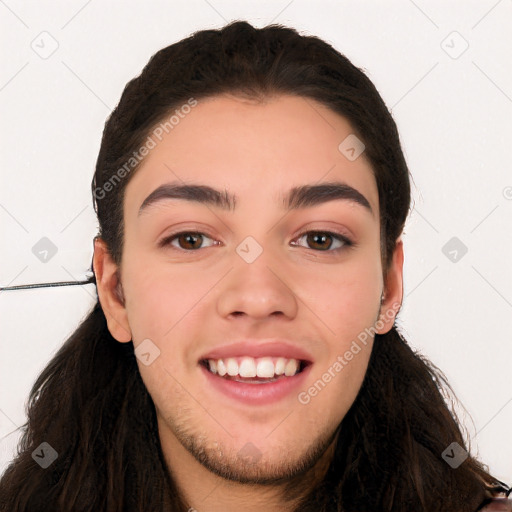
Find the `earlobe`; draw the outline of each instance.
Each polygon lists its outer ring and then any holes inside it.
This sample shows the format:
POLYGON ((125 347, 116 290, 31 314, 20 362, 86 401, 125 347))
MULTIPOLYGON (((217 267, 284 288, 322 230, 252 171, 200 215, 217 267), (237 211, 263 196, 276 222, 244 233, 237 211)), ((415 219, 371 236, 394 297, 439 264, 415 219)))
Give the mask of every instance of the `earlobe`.
POLYGON ((378 329, 375 331, 380 334, 385 334, 392 328, 397 314, 401 306, 403 295, 403 263, 404 259, 403 246, 403 242, 400 236, 396 242, 395 248, 393 254, 392 261, 387 272, 385 282, 385 290, 382 298, 379 319, 377 323, 378 329))
POLYGON ((127 316, 125 305, 125 299, 120 278, 120 270, 111 257, 106 244, 102 239, 98 237, 94 239, 94 249, 93 266, 96 279, 97 290, 100 303, 105 315, 110 333, 118 342, 129 342, 132 338, 127 316))

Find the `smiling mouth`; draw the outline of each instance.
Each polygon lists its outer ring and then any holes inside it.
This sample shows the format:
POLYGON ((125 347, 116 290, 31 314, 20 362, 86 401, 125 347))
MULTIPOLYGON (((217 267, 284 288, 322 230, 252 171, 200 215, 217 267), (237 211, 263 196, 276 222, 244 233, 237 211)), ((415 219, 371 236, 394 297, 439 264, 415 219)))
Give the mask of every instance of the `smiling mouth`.
POLYGON ((290 359, 279 357, 266 357, 260 358, 242 357, 240 358, 208 359, 199 360, 199 364, 203 366, 211 373, 226 380, 247 383, 261 384, 274 382, 278 380, 287 379, 299 374, 312 363, 304 360, 290 359))

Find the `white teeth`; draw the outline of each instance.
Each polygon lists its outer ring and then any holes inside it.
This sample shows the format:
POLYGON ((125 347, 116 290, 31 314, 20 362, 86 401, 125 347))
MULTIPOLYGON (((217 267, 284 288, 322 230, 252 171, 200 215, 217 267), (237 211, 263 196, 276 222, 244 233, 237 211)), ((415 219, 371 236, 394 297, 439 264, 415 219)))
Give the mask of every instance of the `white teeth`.
POLYGON ((207 359, 208 367, 211 372, 222 377, 227 374, 232 377, 239 376, 243 378, 252 378, 256 377, 265 378, 272 378, 283 375, 288 376, 293 376, 299 371, 300 365, 300 361, 295 359, 287 359, 283 357, 274 358, 270 357, 254 358, 246 356, 240 358, 214 359, 207 359))
MULTIPOLYGON (((217 362, 217 370, 219 375, 221 376, 225 376, 227 372, 227 370, 224 361, 221 359, 220 358, 217 362)), ((208 360, 210 361, 214 361, 215 364, 215 361, 213 360, 208 360)))
POLYGON ((254 359, 249 357, 244 357, 241 361, 239 368, 238 374, 242 377, 246 377, 248 378, 256 376, 256 367, 254 359))
POLYGON ((276 375, 280 375, 284 374, 285 370, 286 363, 286 359, 281 357, 277 359, 275 367, 275 373, 276 375))
POLYGON ((298 369, 298 361, 294 359, 290 359, 286 364, 285 369, 285 373, 284 371, 285 376, 294 376, 298 369))
POLYGON ((233 376, 234 376, 238 375, 239 369, 239 367, 237 361, 233 358, 228 358, 226 362, 226 366, 228 375, 233 376))
POLYGON ((275 371, 273 362, 271 358, 267 357, 268 358, 262 358, 258 360, 256 372, 257 376, 263 378, 269 378, 274 377, 275 371))

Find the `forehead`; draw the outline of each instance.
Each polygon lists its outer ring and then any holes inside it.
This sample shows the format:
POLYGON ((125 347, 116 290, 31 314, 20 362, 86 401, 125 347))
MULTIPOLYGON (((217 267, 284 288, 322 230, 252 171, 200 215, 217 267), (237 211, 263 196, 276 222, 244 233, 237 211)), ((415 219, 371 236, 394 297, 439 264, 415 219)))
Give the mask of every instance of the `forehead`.
POLYGON ((183 115, 173 117, 173 124, 161 125, 157 136, 150 132, 154 146, 130 180, 125 192, 125 212, 128 217, 135 216, 146 197, 162 184, 174 182, 199 183, 232 191, 237 197, 237 208, 280 208, 287 190, 300 185, 339 181, 353 187, 365 196, 378 220, 378 192, 372 169, 364 154, 350 161, 338 147, 349 136, 353 136, 353 129, 346 119, 318 102, 300 96, 282 95, 269 98, 262 102, 251 101, 230 95, 224 95, 200 100, 183 115))

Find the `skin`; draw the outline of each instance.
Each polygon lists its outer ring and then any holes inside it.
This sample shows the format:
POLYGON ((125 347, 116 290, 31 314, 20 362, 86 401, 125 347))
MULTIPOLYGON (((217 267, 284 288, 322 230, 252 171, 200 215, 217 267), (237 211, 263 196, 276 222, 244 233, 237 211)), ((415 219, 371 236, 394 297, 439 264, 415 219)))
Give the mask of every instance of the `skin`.
POLYGON ((159 433, 168 467, 187 505, 201 511, 293 510, 297 502, 326 471, 334 445, 336 429, 353 402, 362 384, 373 344, 373 335, 352 360, 307 404, 300 404, 295 393, 270 405, 247 405, 229 398, 208 386, 197 361, 200 356, 220 345, 248 338, 284 337, 311 353, 314 361, 304 392, 349 348, 358 335, 381 319, 377 333, 390 331, 395 317, 385 314, 402 301, 403 246, 398 239, 389 271, 383 272, 380 253, 378 192, 372 169, 364 154, 350 162, 337 147, 353 130, 346 119, 315 101, 283 94, 258 102, 225 95, 200 101, 148 155, 127 186, 124 199, 124 243, 121 268, 115 266, 102 239, 95 239, 94 267, 99 297, 111 334, 121 343, 133 340, 135 348, 148 337, 160 350, 160 354, 148 367, 138 360, 140 373, 157 409, 159 433), (212 206, 175 199, 158 202, 137 216, 141 203, 158 185, 177 180, 225 188, 238 197, 235 211, 222 211, 212 206), (294 186, 332 181, 343 181, 365 195, 374 213, 351 201, 336 200, 286 214, 277 198, 294 186), (318 243, 303 235, 311 230, 340 232, 349 236, 355 245, 333 253, 342 244, 332 237, 318 243), (234 250, 249 235, 261 245, 263 253, 250 265, 234 250), (174 232, 204 232, 204 238, 192 243, 176 237, 170 246, 159 248, 157 242, 174 232), (260 458, 251 464, 236 456, 248 442, 255 446, 260 458), (298 492, 292 497, 281 494, 286 481, 298 492), (266 485, 255 483, 258 477, 266 479, 266 485))

